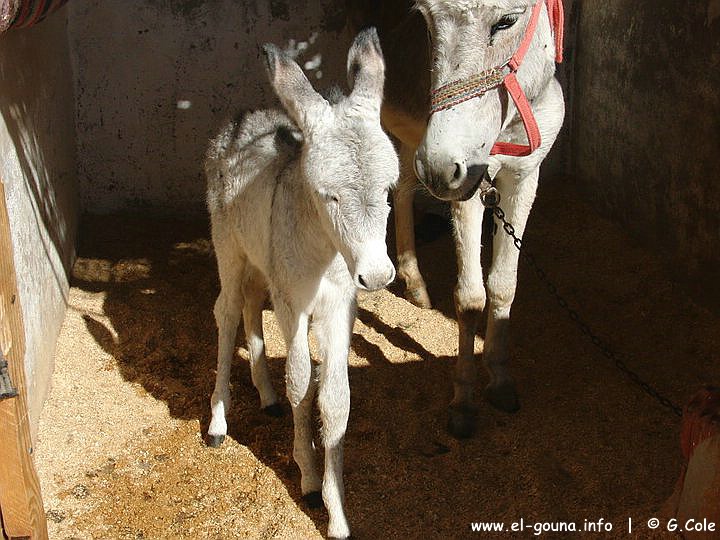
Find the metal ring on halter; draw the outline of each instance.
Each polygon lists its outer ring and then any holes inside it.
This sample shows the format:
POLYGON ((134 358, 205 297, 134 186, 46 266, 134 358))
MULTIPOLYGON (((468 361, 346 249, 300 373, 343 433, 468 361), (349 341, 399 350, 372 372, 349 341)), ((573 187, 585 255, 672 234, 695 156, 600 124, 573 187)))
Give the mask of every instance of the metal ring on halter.
POLYGON ((500 193, 494 185, 495 179, 491 178, 488 172, 486 171, 480 184, 479 189, 479 197, 484 207, 489 208, 495 208, 500 202, 500 193))

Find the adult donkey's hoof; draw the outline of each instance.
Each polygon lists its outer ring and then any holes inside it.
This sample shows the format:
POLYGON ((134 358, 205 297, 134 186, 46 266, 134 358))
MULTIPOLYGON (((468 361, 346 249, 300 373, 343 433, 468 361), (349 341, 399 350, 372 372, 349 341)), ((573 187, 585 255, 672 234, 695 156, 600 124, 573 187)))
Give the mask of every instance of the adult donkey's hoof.
POLYGON ((323 507, 324 503, 322 497, 321 491, 312 491, 302 496, 302 500, 308 508, 315 509, 323 507))
POLYGON ((420 308, 425 309, 431 309, 431 303, 430 298, 425 287, 414 287, 412 288, 407 288, 405 291, 405 298, 414 305, 420 308))
POLYGON ((448 431, 454 437, 458 439, 465 439, 469 438, 475 433, 477 425, 477 409, 469 407, 456 406, 452 405, 449 408, 448 431))
POLYGON ((261 409, 264 414, 268 416, 277 418, 284 416, 284 411, 282 407, 279 403, 275 403, 261 409))
POLYGON ((216 448, 220 446, 224 441, 226 435, 212 435, 208 434, 206 438, 206 443, 208 447, 216 448))
POLYGON ((497 385, 488 385, 485 390, 484 395, 485 399, 495 408, 503 412, 512 413, 519 411, 520 405, 515 387, 512 382, 507 381, 497 385))

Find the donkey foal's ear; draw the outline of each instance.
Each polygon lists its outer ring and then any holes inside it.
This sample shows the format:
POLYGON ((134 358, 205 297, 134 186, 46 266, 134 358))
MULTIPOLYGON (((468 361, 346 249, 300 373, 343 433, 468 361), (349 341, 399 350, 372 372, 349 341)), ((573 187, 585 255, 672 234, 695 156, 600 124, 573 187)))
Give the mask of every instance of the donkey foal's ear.
POLYGON ((285 109, 301 130, 306 131, 322 118, 324 110, 329 104, 315 91, 300 67, 288 54, 272 44, 264 44, 262 48, 269 80, 276 94, 279 98, 285 109))
POLYGON ((348 53, 347 66, 348 83, 352 89, 351 99, 356 101, 365 103, 370 107, 379 111, 382 100, 384 80, 385 65, 378 35, 375 28, 371 27, 360 32, 356 37, 348 53))
POLYGON ((282 53, 274 44, 268 43, 262 44, 262 51, 264 56, 266 69, 271 82, 273 81, 276 71, 276 67, 279 57, 282 53))

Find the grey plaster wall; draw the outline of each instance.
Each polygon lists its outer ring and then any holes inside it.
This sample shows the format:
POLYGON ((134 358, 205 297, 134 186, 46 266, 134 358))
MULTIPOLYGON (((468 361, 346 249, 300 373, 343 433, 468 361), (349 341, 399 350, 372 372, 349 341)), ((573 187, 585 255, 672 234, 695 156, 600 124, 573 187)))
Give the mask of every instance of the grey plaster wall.
POLYGON ((702 298, 720 306, 720 110, 720 0, 576 0, 577 18, 577 48, 575 52, 572 139, 572 168, 579 187, 599 209, 625 225, 636 238, 665 254, 679 279, 691 285, 702 298))
POLYGON ((205 181, 200 168, 209 137, 216 132, 223 118, 242 108, 264 107, 276 102, 269 86, 259 54, 259 44, 269 41, 285 46, 292 40, 309 46, 301 60, 312 61, 316 54, 322 54, 320 67, 310 72, 320 86, 345 81, 345 60, 350 37, 344 33, 343 2, 332 0, 308 1, 268 0, 74 0, 70 4, 69 32, 77 77, 79 173, 83 209, 92 212, 146 209, 175 212, 204 212, 205 181))
POLYGON ((0 36, 0 176, 4 184, 14 250, 14 257, 24 321, 26 346, 25 365, 31 426, 34 431, 49 385, 57 336, 65 314, 69 269, 74 259, 78 209, 77 194, 73 87, 66 27, 66 11, 62 10, 37 27, 21 30, 10 30, 0 36))
POLYGON ((563 126, 549 154, 542 164, 541 182, 550 182, 572 175, 572 140, 574 111, 571 105, 575 79, 574 73, 575 61, 576 23, 577 11, 574 4, 580 0, 563 0, 565 12, 564 39, 564 58, 562 63, 556 66, 556 75, 561 84, 566 102, 566 112, 563 126))
MULTIPOLYGON (((280 0, 74 0, 70 3, 69 32, 76 79, 79 168, 83 209, 93 212, 146 209, 173 212, 203 212, 204 184, 200 166, 207 141, 225 116, 240 108, 264 106, 275 101, 266 83, 257 48, 264 40, 286 45, 291 39, 301 43, 318 33, 304 57, 305 61, 322 52, 321 85, 344 80, 345 53, 351 37, 344 30, 343 0, 298 1, 280 0)), ((681 280, 698 284, 702 294, 717 286, 720 196, 718 192, 720 115, 719 80, 720 0, 566 0, 566 62, 558 68, 568 103, 565 125, 556 146, 543 168, 543 182, 565 175, 574 177, 581 192, 602 212, 626 225, 631 235, 664 253, 681 280)), ((712 292, 720 304, 720 291, 712 292)))

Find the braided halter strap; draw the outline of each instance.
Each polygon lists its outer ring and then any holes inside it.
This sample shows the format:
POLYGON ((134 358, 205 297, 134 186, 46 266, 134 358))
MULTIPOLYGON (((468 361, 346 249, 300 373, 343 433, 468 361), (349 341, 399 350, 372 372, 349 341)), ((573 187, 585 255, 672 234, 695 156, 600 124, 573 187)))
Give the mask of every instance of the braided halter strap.
POLYGON ((448 83, 431 92, 431 115, 482 95, 500 86, 504 86, 515 104, 524 125, 528 141, 527 145, 504 142, 496 142, 491 150, 491 154, 498 154, 514 156, 527 156, 537 149, 541 143, 540 131, 528 99, 518 82, 516 74, 533 39, 543 4, 547 5, 548 14, 555 38, 556 62, 561 63, 563 59, 563 36, 564 14, 562 0, 538 0, 533 8, 524 37, 518 49, 508 62, 500 66, 490 69, 466 79, 458 80, 448 83))

